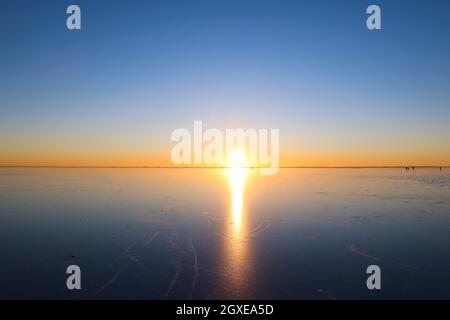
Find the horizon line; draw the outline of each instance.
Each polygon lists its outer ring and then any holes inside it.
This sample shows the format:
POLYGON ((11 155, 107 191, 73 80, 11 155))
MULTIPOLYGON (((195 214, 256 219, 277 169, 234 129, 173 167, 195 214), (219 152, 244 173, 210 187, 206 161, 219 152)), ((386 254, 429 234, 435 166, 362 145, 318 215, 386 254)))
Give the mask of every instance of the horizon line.
MULTIPOLYGON (((139 166, 105 166, 85 165, 87 166, 79 165, 0 165, 0 168, 72 168, 76 169, 77 168, 81 169, 85 168, 100 169, 102 168, 107 169, 225 169, 234 168, 231 166, 171 166, 159 165, 145 166, 147 165, 139 166)), ((380 165, 368 166, 364 165, 358 166, 309 166, 293 165, 291 166, 265 167, 247 166, 242 166, 239 168, 252 169, 275 168, 281 169, 310 168, 328 168, 332 169, 336 168, 349 169, 359 169, 382 168, 422 168, 450 168, 450 165, 380 165)))

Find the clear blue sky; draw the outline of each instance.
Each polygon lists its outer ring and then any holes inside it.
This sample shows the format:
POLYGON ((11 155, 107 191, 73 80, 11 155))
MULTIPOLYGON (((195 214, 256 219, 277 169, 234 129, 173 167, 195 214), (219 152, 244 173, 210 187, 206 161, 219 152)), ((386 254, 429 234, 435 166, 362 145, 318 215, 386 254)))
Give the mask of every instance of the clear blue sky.
POLYGON ((220 128, 247 127, 280 128, 284 163, 313 164, 386 164, 417 163, 421 164, 450 163, 450 36, 450 1, 248 1, 244 0, 174 1, 81 1, 38 1, 0 0, 0 147, 3 152, 0 164, 23 163, 67 163, 67 159, 90 160, 88 155, 100 162, 121 163, 126 153, 133 164, 155 163, 169 157, 171 130, 180 127, 191 127, 193 120, 203 120, 207 126, 220 128), (78 4, 82 11, 82 31, 70 31, 65 28, 66 9, 69 4, 78 4), (366 27, 366 7, 377 3, 382 9, 382 31, 369 31, 366 27))

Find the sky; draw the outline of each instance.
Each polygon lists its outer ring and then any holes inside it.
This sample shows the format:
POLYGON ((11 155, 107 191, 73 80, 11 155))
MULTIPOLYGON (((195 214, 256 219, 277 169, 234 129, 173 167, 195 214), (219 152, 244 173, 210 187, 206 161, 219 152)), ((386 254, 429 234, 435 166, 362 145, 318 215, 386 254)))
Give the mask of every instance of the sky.
POLYGON ((191 0, 105 1, 62 0, 42 1, 0 0, 0 165, 115 165, 119 166, 170 165, 171 132, 178 128, 193 129, 193 120, 202 120, 205 128, 278 128, 280 133, 280 165, 312 166, 450 165, 450 1, 348 1, 220 0, 198 1, 191 0), (66 25, 66 7, 75 3, 81 7, 81 30, 67 30, 66 25), (381 30, 368 30, 366 9, 371 3, 381 7, 381 30))

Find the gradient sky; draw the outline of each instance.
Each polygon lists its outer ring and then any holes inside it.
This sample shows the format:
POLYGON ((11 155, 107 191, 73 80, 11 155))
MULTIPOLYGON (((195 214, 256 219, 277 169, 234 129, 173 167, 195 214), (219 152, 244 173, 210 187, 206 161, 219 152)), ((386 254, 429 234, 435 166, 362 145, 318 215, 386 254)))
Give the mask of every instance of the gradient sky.
POLYGON ((36 1, 0 0, 0 165, 151 165, 170 164, 170 132, 181 127, 192 129, 194 120, 202 120, 207 128, 280 128, 281 165, 450 165, 450 1, 248 1, 244 0, 174 1, 167 0, 129 1, 36 1), (366 27, 366 7, 377 3, 382 9, 382 31, 369 31, 366 27), (66 30, 66 9, 69 4, 78 4, 82 11, 82 31, 66 30))

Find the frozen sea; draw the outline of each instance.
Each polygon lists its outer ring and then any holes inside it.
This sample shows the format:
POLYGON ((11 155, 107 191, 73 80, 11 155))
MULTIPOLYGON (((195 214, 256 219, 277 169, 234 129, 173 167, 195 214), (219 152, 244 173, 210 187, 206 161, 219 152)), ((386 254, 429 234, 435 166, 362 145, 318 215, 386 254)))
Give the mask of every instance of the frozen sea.
POLYGON ((10 168, 0 168, 0 298, 49 299, 325 299, 450 298, 450 168, 418 168, 414 171, 400 168, 366 169, 321 168, 311 169, 282 169, 275 176, 261 176, 248 169, 242 175, 234 176, 225 169, 164 169, 10 168), (81 269, 82 290, 67 290, 66 285, 66 267, 77 264, 81 269), (381 270, 381 290, 368 290, 366 286, 368 265, 378 265, 381 270))

